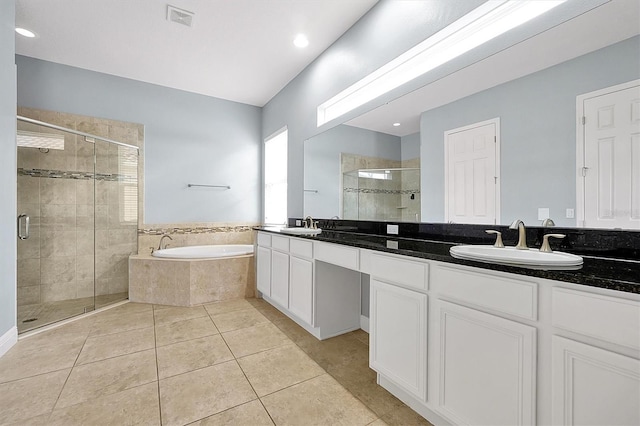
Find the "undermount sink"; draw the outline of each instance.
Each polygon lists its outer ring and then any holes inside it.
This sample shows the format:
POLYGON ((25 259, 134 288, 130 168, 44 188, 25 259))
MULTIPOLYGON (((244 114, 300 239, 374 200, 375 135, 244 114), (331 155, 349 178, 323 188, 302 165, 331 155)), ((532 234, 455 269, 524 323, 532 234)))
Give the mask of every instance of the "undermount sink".
POLYGON ((462 245, 450 247, 450 253, 453 257, 461 259, 490 263, 497 263, 505 265, 522 267, 536 269, 552 269, 556 270, 579 269, 583 263, 582 257, 564 252, 542 252, 536 249, 521 250, 513 247, 506 247, 500 248, 490 245, 462 245))
POLYGON ((321 229, 317 229, 300 227, 287 227, 289 228, 284 228, 280 229, 280 232, 283 233, 295 235, 317 235, 321 233, 322 231, 321 229))

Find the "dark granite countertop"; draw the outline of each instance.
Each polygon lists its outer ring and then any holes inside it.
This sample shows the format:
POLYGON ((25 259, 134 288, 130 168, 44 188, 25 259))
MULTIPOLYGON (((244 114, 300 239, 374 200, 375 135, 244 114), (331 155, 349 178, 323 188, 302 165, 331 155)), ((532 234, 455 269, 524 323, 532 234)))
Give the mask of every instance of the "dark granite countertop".
MULTIPOLYGON (((640 293, 640 262, 635 260, 607 258, 583 255, 584 262, 581 268, 577 270, 542 270, 464 260, 452 257, 449 253, 449 249, 458 243, 413 238, 393 237, 348 231, 330 230, 323 229, 321 234, 314 236, 301 236, 282 233, 282 235, 332 243, 425 259, 529 276, 633 293, 640 293), (389 248, 388 241, 397 242, 397 248, 389 248)), ((274 227, 257 227, 253 229, 275 233, 280 233, 280 228, 274 227)), ((390 245, 395 246, 395 242, 390 245)))

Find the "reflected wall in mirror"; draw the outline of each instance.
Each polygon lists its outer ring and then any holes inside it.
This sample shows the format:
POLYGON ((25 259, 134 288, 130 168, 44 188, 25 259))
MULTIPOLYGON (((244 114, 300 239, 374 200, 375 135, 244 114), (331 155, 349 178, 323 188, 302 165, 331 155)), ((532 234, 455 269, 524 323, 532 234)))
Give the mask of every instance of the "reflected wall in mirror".
POLYGON ((412 221, 419 220, 420 210, 420 155, 418 134, 400 137, 345 125, 340 125, 304 142, 304 215, 319 218, 338 217, 342 219, 412 221))
MULTIPOLYGON (((361 155, 384 156, 380 154, 366 154, 379 148, 382 139, 402 153, 403 141, 408 138, 416 141, 420 154, 421 182, 421 204, 420 221, 425 222, 446 222, 444 204, 444 135, 446 131, 495 118, 500 118, 501 151, 500 156, 500 177, 501 181, 500 210, 501 224, 505 225, 517 218, 532 226, 541 225, 540 213, 545 211, 558 227, 584 226, 576 217, 578 195, 577 183, 580 179, 578 143, 577 138, 581 117, 577 117, 576 99, 580 95, 639 79, 640 75, 640 36, 636 36, 547 68, 431 109, 423 110, 416 106, 415 115, 419 117, 420 133, 404 137, 353 127, 356 119, 305 141, 305 188, 315 189, 319 181, 329 184, 326 194, 305 192, 305 215, 326 218, 339 215, 341 210, 339 156, 341 152, 349 152, 348 145, 349 133, 372 132, 378 145, 361 140, 361 155), (333 157, 333 167, 319 161, 333 157)), ((632 150, 631 164, 640 164, 640 149, 632 150)), ((640 219, 636 228, 633 223, 627 228, 640 230, 640 219)), ((386 119, 390 123, 397 119, 390 114, 386 119)), ((633 181, 632 188, 640 188, 640 182, 633 181)), ((633 174, 635 180, 640 180, 640 173, 633 174)), ((398 159, 398 152, 388 158, 398 159)), ((544 55, 545 51, 537 51, 536 55, 544 55)), ((478 74, 479 79, 489 77, 478 74)), ((380 108, 388 109, 389 104, 380 108)))

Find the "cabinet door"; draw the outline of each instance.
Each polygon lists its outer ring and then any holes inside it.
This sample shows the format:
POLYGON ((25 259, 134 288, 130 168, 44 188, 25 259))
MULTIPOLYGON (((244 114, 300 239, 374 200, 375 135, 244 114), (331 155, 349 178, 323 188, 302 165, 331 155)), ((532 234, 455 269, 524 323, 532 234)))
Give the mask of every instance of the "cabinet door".
POLYGON ((271 254, 271 298, 283 308, 288 308, 289 278, 289 256, 290 255, 273 250, 271 254))
POLYGON ((289 295, 289 310, 300 319, 311 325, 312 325, 313 277, 313 265, 311 261, 302 259, 290 255, 290 272, 289 295))
POLYGON ((640 425, 640 364, 639 360, 554 335, 552 341, 552 419, 554 425, 640 425))
POLYGON ((371 368, 388 378, 421 400, 426 400, 426 350, 427 340, 426 319, 427 295, 371 279, 370 319, 370 364, 371 368))
POLYGON ((270 296, 271 278, 271 250, 263 247, 257 246, 257 258, 256 262, 257 271, 256 275, 257 281, 257 288, 263 295, 270 296))
POLYGON ((433 399, 438 411, 455 424, 484 425, 535 425, 536 328, 436 299, 433 307, 436 311, 433 328, 436 335, 434 341, 437 346, 435 360, 439 376, 431 378, 438 381, 434 387, 436 394, 433 399))

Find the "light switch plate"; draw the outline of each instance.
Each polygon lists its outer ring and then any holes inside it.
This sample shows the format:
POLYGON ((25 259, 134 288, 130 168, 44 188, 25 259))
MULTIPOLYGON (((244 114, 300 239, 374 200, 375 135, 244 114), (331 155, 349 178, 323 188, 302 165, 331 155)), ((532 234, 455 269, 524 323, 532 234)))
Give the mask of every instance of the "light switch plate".
POLYGON ((538 220, 542 221, 548 218, 550 218, 549 208, 538 208, 538 220))
POLYGON ((296 220, 296 226, 298 227, 302 226, 301 220, 296 220))
POLYGON ((399 225, 392 225, 388 224, 387 227, 387 234, 391 234, 398 235, 399 231, 399 225))
POLYGON ((566 218, 574 218, 574 209, 570 208, 567 208, 566 211, 566 218))

